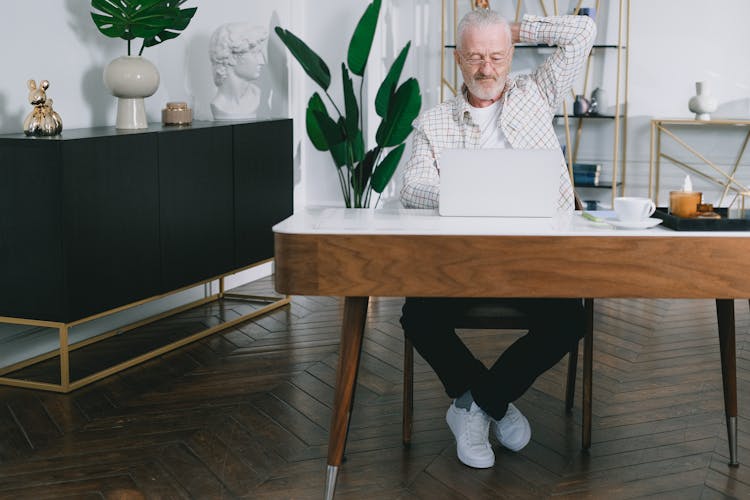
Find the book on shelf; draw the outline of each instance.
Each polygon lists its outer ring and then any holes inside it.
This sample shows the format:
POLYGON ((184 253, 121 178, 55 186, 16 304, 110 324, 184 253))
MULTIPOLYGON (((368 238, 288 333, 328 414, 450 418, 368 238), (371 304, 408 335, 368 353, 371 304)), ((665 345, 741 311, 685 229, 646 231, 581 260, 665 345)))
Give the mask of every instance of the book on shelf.
POLYGON ((587 163, 580 163, 574 162, 572 169, 574 174, 577 173, 585 174, 596 173, 600 173, 602 169, 601 164, 587 163))
POLYGON ((590 175, 584 174, 574 174, 574 184, 582 186, 598 186, 600 181, 599 174, 595 174, 590 175))
POLYGON ((573 163, 573 168, 572 166, 574 184, 584 186, 597 186, 599 185, 601 170, 601 164, 587 163, 573 163))

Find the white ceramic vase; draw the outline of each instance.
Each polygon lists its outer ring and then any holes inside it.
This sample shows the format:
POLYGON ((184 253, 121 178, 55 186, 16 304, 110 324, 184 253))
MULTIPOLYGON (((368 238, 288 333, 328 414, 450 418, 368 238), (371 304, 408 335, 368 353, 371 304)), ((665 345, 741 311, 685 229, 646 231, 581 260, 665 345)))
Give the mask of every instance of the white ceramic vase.
POLYGON ((695 82, 696 92, 697 95, 692 97, 689 101, 688 105, 691 112, 695 113, 695 120, 710 120, 710 113, 714 112, 718 106, 717 99, 710 95, 710 89, 709 82, 695 82))
POLYGON ((112 94, 118 98, 116 129, 138 129, 147 128, 148 124, 145 110, 144 99, 154 94, 158 88, 160 79, 158 71, 154 64, 140 56, 122 56, 113 60, 105 67, 103 77, 105 84, 112 94))

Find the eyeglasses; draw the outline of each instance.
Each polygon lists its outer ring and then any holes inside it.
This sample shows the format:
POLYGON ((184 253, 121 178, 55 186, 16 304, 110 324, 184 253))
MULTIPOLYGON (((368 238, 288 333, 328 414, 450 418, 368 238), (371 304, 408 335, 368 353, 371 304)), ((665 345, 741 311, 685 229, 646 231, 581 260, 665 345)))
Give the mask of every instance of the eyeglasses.
POLYGON ((481 66, 488 63, 495 67, 501 66, 507 63, 509 59, 507 55, 493 54, 488 57, 489 58, 477 54, 473 54, 469 56, 462 55, 461 58, 465 63, 471 66, 481 66))

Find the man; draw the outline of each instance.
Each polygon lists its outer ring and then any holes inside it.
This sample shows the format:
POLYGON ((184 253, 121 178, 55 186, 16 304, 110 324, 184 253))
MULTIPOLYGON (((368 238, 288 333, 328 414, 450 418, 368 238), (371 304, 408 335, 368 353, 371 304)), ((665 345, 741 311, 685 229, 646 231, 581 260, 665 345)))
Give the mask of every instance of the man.
MULTIPOLYGON (((458 24, 455 59, 462 72, 464 84, 459 95, 422 114, 415 122, 412 155, 405 169, 401 200, 406 207, 436 208, 439 196, 439 157, 442 148, 560 148, 552 123, 555 111, 570 89, 592 46, 596 31, 593 21, 587 16, 536 17, 526 15, 521 23, 510 24, 488 8, 470 11, 458 24), (555 44, 557 50, 530 75, 509 79, 514 46, 518 42, 555 44)), ((511 345, 489 369, 476 359, 455 333, 456 319, 477 304, 477 299, 406 298, 401 321, 406 335, 420 354, 435 370, 450 397, 455 398, 448 410, 446 420, 456 439, 458 459, 475 469, 494 466, 494 455, 489 440, 490 426, 500 444, 514 451, 520 450, 529 442, 531 433, 528 421, 512 403, 525 392, 539 375, 557 363, 583 335, 584 321, 581 301, 566 299, 493 299, 493 304, 514 308, 529 319, 529 332, 511 345)), ((561 160, 559 207, 571 211, 574 204, 573 191, 565 162, 561 160)))

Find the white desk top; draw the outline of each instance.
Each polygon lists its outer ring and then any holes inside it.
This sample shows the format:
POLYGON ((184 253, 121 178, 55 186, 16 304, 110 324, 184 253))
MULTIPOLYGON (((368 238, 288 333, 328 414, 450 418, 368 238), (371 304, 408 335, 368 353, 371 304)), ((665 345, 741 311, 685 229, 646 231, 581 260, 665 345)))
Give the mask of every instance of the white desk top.
MULTIPOLYGON (((583 218, 580 212, 573 214, 569 220, 534 218, 467 217, 445 217, 437 215, 437 210, 411 209, 378 209, 306 208, 274 226, 273 232, 287 234, 319 234, 390 235, 398 234, 447 236, 452 235, 562 236, 600 236, 707 237, 750 237, 750 231, 675 231, 660 225, 649 229, 618 229, 604 223, 595 223, 583 218)), ((594 215, 604 218, 613 217, 612 212, 590 212, 594 215)))

